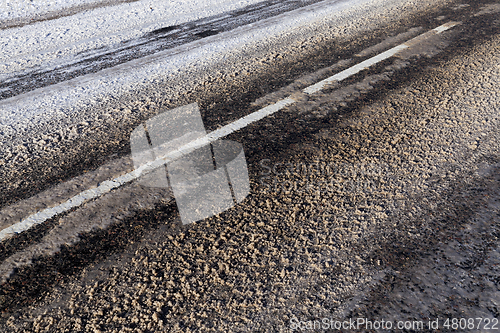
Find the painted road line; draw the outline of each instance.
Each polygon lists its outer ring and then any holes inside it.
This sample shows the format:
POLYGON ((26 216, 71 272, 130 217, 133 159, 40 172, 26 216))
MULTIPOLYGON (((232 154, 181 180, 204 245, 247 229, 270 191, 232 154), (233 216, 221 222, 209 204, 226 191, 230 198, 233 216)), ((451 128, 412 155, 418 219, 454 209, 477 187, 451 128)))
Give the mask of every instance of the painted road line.
POLYGON ((438 34, 450 29, 457 25, 461 23, 462 22, 456 22, 453 21, 446 23, 438 27, 433 29, 437 34, 438 32, 438 34))
POLYGON ((391 57, 414 44, 415 42, 432 35, 441 33, 459 24, 459 22, 449 22, 430 31, 416 37, 403 44, 394 47, 380 54, 370 58, 362 62, 343 71, 304 89, 303 92, 309 94, 313 94, 323 89, 327 86, 335 82, 339 82, 364 70, 378 63, 391 57))
POLYGON ((303 92, 309 94, 313 94, 320 91, 327 86, 335 82, 339 82, 364 70, 380 62, 393 56, 403 50, 409 47, 403 44, 402 44, 371 58, 332 76, 317 83, 304 89, 303 92))
MULTIPOLYGON (((45 209, 28 217, 20 222, 15 224, 0 231, 0 241, 19 233, 29 229, 33 226, 42 223, 55 216, 64 213, 85 203, 91 200, 96 199, 111 191, 137 179, 151 172, 157 168, 162 166, 226 136, 279 111, 288 106, 293 104, 297 101, 290 96, 271 105, 265 107, 218 129, 173 151, 126 174, 116 178, 100 183, 96 188, 84 191, 61 204, 57 206, 45 209)), ((455 26, 461 22, 449 22, 445 24, 412 39, 407 42, 366 60, 343 71, 304 89, 303 93, 312 94, 319 91, 329 84, 341 81, 354 75, 380 62, 393 56, 412 45, 412 41, 419 39, 430 33, 434 34, 438 34, 455 26)))

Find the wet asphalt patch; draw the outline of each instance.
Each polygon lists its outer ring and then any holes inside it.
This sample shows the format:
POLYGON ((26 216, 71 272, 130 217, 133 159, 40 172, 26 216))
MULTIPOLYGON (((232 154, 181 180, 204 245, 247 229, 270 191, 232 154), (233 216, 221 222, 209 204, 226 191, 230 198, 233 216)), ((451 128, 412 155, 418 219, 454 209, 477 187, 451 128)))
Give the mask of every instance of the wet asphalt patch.
MULTIPOLYGON (((150 239, 149 233, 154 232, 161 226, 165 226, 167 221, 171 221, 171 225, 167 229, 163 228, 163 232, 175 234, 180 228, 175 219, 178 215, 176 211, 175 201, 168 205, 157 206, 154 210, 140 211, 131 219, 126 219, 120 224, 115 224, 107 229, 87 234, 80 235, 81 241, 74 246, 63 246, 59 252, 53 256, 37 258, 32 265, 23 267, 15 272, 14 277, 2 285, 0 293, 0 312, 6 313, 30 304, 43 297, 55 286, 62 281, 68 282, 84 268, 98 263, 114 254, 122 252, 126 249, 130 252, 135 242, 140 242, 146 236, 150 239)), ((14 246, 18 245, 19 250, 35 241, 42 236, 34 234, 30 231, 29 235, 23 237, 19 236, 8 245, 14 246)), ((33 232, 49 228, 55 224, 53 221, 48 221, 34 228, 33 232)))

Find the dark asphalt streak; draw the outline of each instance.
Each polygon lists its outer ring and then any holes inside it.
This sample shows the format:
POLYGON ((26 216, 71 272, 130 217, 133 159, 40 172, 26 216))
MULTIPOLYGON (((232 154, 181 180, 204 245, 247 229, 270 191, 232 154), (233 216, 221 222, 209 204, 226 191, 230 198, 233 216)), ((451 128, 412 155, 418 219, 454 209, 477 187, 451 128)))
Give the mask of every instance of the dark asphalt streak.
POLYGON ((256 22, 289 11, 316 3, 321 0, 268 0, 229 12, 174 26, 165 27, 155 30, 136 40, 132 40, 108 47, 79 53, 76 57, 77 60, 70 64, 60 66, 54 69, 47 70, 43 69, 29 70, 9 78, 0 84, 0 100, 11 97, 43 87, 61 82, 118 65, 136 59, 200 39, 256 22))
MULTIPOLYGON (((158 232, 157 227, 163 225, 160 233, 175 234, 181 229, 176 221, 175 205, 172 201, 168 206, 158 207, 154 211, 138 212, 137 216, 107 230, 103 230, 84 236, 84 240, 77 247, 64 249, 54 257, 42 258, 32 266, 18 271, 12 279, 0 287, 0 309, 4 312, 3 321, 13 311, 40 300, 62 281, 69 281, 85 267, 93 263, 97 263, 114 253, 133 252, 135 248, 134 242, 151 237, 158 232)), ((472 20, 466 21, 460 39, 456 40, 443 54, 431 59, 422 58, 416 61, 392 81, 381 84, 351 103, 339 106, 337 112, 321 119, 310 118, 304 123, 303 115, 279 114, 273 118, 273 128, 268 127, 263 124, 256 124, 244 130, 232 139, 243 141, 250 170, 250 175, 254 180, 259 176, 258 161, 268 157, 276 160, 298 153, 293 147, 309 142, 321 129, 335 127, 339 119, 355 115, 360 108, 384 97, 391 90, 429 74, 421 69, 430 66, 438 66, 482 43, 499 33, 498 26, 491 24, 492 17, 482 17, 472 20)), ((450 207, 439 222, 438 228, 448 228, 442 232, 430 233, 426 244, 412 244, 426 248, 419 252, 399 239, 397 243, 392 239, 386 240, 381 247, 380 253, 374 253, 371 259, 384 258, 397 268, 401 269, 409 265, 427 252, 432 252, 432 248, 442 237, 452 235, 460 226, 463 221, 452 216, 457 212, 466 211, 461 215, 468 217, 475 207, 463 207, 454 200, 461 193, 468 191, 459 181, 450 186, 449 192, 442 195, 450 198, 450 207), (449 226, 449 220, 455 220, 453 226, 449 226)), ((34 232, 30 231, 2 244, 1 253, 4 258, 15 249, 20 249, 36 241, 34 232)), ((241 110, 236 102, 232 105, 225 105, 216 110, 212 110, 210 118, 221 120, 217 115, 225 114, 226 108, 241 110)), ((241 97, 239 101, 251 101, 262 95, 263 91, 253 91, 241 97)), ((288 78, 270 83, 268 87, 261 88, 270 91, 289 82, 288 78)), ((44 228, 52 228, 54 221, 41 225, 35 233, 42 232, 44 228)), ((342 84, 347 85, 360 79, 354 77, 342 84)), ((205 105, 214 105, 215 99, 203 101, 205 105)), ((367 301, 368 305, 380 299, 374 297, 367 301)), ((389 280, 381 288, 391 286, 389 280)), ((332 54, 325 53, 323 57, 327 58, 332 54)), ((421 18, 421 23, 425 26, 425 19, 421 18)), ((295 68, 298 72, 304 68, 295 68)), ((375 68, 371 71, 376 72, 379 68, 375 68)), ((313 161, 315 156, 308 156, 313 161)), ((196 228, 195 224, 188 228, 196 228)))

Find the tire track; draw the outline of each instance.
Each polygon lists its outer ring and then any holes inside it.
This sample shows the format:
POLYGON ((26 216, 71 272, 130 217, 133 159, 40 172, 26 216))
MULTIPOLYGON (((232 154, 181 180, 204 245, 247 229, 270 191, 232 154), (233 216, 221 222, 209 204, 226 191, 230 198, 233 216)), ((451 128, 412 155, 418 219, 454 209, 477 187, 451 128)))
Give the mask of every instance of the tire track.
POLYGON ((0 85, 0 100, 16 96, 34 90, 105 69, 185 44, 221 33, 287 12, 323 1, 321 0, 268 0, 226 13, 174 26, 168 26, 149 32, 139 39, 123 42, 118 46, 111 46, 96 50, 87 51, 77 54, 74 62, 58 66, 49 69, 43 68, 20 73, 5 80, 0 85))

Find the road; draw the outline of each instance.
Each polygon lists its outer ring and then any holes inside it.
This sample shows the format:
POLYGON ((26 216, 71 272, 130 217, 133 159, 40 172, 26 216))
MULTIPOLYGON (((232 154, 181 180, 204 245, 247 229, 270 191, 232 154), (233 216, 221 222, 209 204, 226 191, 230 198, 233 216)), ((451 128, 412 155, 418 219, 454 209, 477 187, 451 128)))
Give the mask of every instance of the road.
MULTIPOLYGON (((500 299, 498 238, 500 223, 500 37, 499 2, 456 3, 451 1, 417 8, 403 16, 404 6, 385 7, 386 13, 366 10, 342 8, 346 26, 328 24, 301 31, 294 43, 275 43, 276 48, 246 49, 247 57, 228 58, 229 65, 213 80, 202 71, 204 85, 179 88, 176 94, 158 99, 165 91, 136 92, 119 103, 133 103, 122 123, 110 112, 109 119, 97 120, 92 133, 86 124, 74 128, 74 139, 60 140, 42 163, 31 157, 44 149, 28 147, 23 159, 4 158, 2 212, 3 223, 0 304, 3 311, 0 323, 4 331, 186 332, 195 331, 253 332, 326 331, 497 331, 500 299), (138 176, 112 188, 104 181, 134 175, 132 129, 161 110, 169 109, 197 102, 206 132, 198 139, 205 144, 222 138, 242 144, 251 188, 244 200, 215 215, 186 225, 171 163, 167 154, 170 187, 152 187, 138 176), (108 188, 91 199, 13 234, 4 231, 40 211, 48 211, 88 189, 108 188), (59 167, 47 162, 60 151, 59 167), (63 150, 80 140, 80 146, 63 150)), ((320 2, 297 10, 307 11, 325 4, 320 2)), ((149 143, 154 141, 151 123, 147 124, 149 143)), ((233 181, 232 195, 235 199, 237 187, 233 181)), ((220 166, 215 147, 214 163, 220 166)), ((184 145, 180 154, 189 155, 184 145)), ((211 197, 221 193, 213 188, 211 197)))

